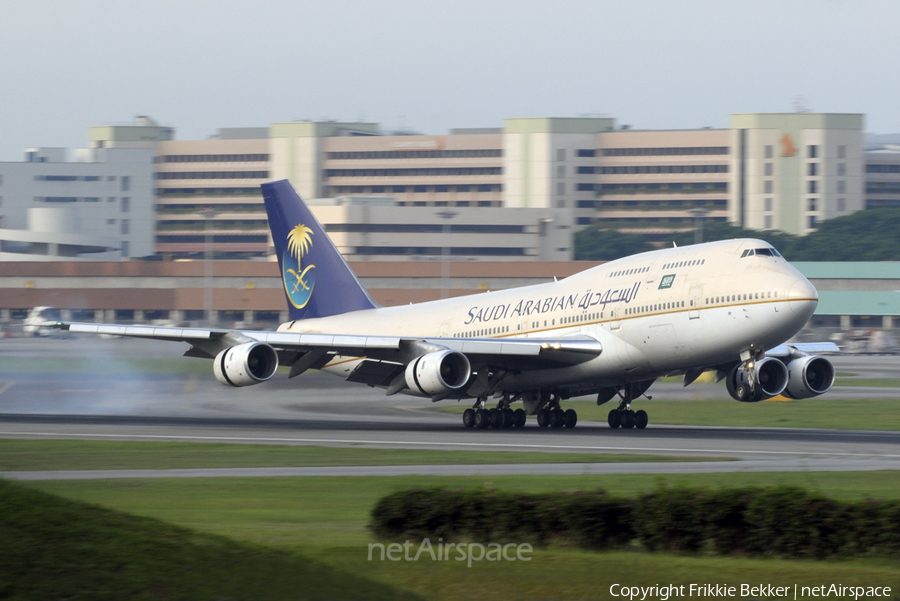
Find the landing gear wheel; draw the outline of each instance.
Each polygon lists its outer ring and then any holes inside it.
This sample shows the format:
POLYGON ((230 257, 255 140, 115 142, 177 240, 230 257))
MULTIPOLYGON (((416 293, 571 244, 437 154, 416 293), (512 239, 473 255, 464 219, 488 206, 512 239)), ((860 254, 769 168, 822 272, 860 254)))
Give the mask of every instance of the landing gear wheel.
POLYGON ((526 412, 522 409, 516 409, 514 412, 514 420, 513 425, 517 428, 523 428, 525 425, 527 420, 527 416, 526 412))
POLYGON ((464 410, 463 417, 463 423, 466 428, 473 428, 475 425, 475 410, 471 408, 464 410))
POLYGON ((574 428, 577 423, 578 418, 576 410, 571 409, 567 409, 564 413, 564 421, 565 427, 570 428, 574 428))
POLYGON ((499 409, 493 408, 488 411, 490 418, 490 426, 493 428, 498 429, 502 427, 502 415, 499 409))
POLYGON ((513 411, 507 408, 503 408, 505 409, 500 410, 502 418, 502 428, 507 429, 512 428, 514 424, 515 418, 513 411))
POLYGON ((635 423, 635 427, 639 429, 644 429, 647 425, 649 421, 649 417, 646 411, 642 410, 638 410, 634 416, 635 423))
POLYGON ((620 427, 621 423, 621 413, 618 409, 614 409, 609 412, 608 417, 608 423, 610 428, 615 429, 620 427))
POLYGON ((562 428, 565 424, 565 414, 560 408, 556 408, 550 411, 550 426, 553 428, 562 428))
POLYGON ((635 417, 634 412, 630 411, 621 411, 621 427, 624 429, 632 429, 635 425, 635 417))
POLYGON ((537 422, 540 427, 545 428, 550 425, 550 410, 546 409, 543 409, 537 412, 537 422))
POLYGON ((746 384, 740 384, 735 387, 735 399, 741 402, 748 402, 750 395, 750 387, 746 384))
POLYGON ((481 429, 486 429, 490 424, 491 419, 489 413, 483 409, 479 409, 475 411, 475 419, 474 423, 476 428, 481 429))

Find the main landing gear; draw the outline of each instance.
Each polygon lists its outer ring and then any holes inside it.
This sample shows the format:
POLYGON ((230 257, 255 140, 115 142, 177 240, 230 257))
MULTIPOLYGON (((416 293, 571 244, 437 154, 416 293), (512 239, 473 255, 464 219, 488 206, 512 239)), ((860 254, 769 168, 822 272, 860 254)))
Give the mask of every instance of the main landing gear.
MULTIPOLYGON (((485 409, 485 398, 478 398, 473 407, 465 410, 463 414, 463 424, 467 428, 485 429, 489 428, 500 429, 523 428, 527 420, 527 414, 525 410, 520 408, 515 410, 509 408, 510 399, 504 396, 496 408, 485 409)), ((536 413, 538 425, 543 428, 574 428, 578 420, 577 412, 572 409, 562 410, 559 405, 559 398, 555 394, 550 396, 546 406, 542 408, 536 413)))
POLYGON ((466 428, 473 428, 482 429, 493 428, 498 429, 523 428, 526 422, 526 412, 522 409, 511 410, 508 407, 487 409, 480 407, 481 408, 467 408, 463 414, 463 423, 466 428))
MULTIPOLYGON (((616 391, 621 400, 618 407, 610 411, 608 415, 608 424, 610 428, 615 429, 620 427, 624 429, 644 429, 648 425, 649 419, 647 412, 643 410, 633 411, 630 406, 631 401, 636 398, 645 394, 653 380, 634 383, 627 385, 622 389, 616 391)), ((611 396, 606 396, 603 401, 609 400, 611 396)))
POLYGON ((614 429, 620 427, 624 429, 630 429, 634 428, 641 429, 645 429, 649 421, 648 414, 643 410, 634 411, 629 408, 624 409, 614 409, 609 412, 608 417, 608 423, 610 427, 614 429))

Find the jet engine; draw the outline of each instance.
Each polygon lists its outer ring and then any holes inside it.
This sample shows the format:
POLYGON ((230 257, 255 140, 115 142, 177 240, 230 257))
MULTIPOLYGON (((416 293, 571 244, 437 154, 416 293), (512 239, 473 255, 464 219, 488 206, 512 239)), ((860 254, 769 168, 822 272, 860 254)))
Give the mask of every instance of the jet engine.
POLYGON ((783 393, 788 385, 789 375, 788 369, 783 362, 775 358, 764 358, 756 362, 751 370, 748 363, 739 364, 732 369, 726 380, 726 386, 730 395, 736 400, 743 402, 755 402, 767 399, 783 393), (750 385, 751 372, 753 379, 753 386, 750 385))
POLYGON ((820 395, 826 392, 832 387, 835 377, 835 371, 831 362, 820 356, 803 356, 790 361, 787 366, 789 376, 785 395, 795 399, 809 398, 820 395))
POLYGON ((278 356, 274 348, 267 344, 260 342, 248 342, 221 351, 214 360, 214 373, 217 380, 224 384, 237 387, 253 385, 270 379, 274 374, 278 366, 278 356))
POLYGON ((448 349, 425 354, 410 362, 406 368, 405 377, 408 388, 414 393, 432 396, 454 392, 464 387, 470 378, 471 372, 470 364, 466 356, 461 352, 448 349))

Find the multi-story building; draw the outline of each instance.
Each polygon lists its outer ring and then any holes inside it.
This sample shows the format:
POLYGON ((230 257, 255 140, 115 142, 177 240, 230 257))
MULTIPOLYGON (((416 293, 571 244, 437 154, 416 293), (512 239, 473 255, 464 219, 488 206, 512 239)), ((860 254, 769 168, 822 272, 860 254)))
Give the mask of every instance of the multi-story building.
POLYGON ((582 162, 574 167, 578 174, 577 225, 582 226, 598 221, 614 229, 631 233, 660 234, 693 227, 694 220, 700 217, 712 221, 725 221, 728 216, 729 195, 732 184, 730 130, 703 129, 684 131, 650 131, 620 130, 599 134, 594 148, 579 149, 578 157, 582 162))
POLYGON ((865 208, 900 207, 900 134, 879 136, 870 136, 866 143, 866 157, 865 208))
POLYGON ((820 221, 849 214, 865 208, 863 189, 864 183, 863 114, 828 114, 794 113, 790 114, 741 114, 732 116, 732 172, 729 215, 732 222, 751 229, 773 229, 804 235, 814 230, 820 221))
POLYGON ((152 176, 152 150, 147 147, 81 149, 71 152, 61 148, 36 148, 26 150, 24 162, 0 162, 0 260, 104 260, 148 256, 154 254, 154 198, 152 176))
MULTIPOLYGON (((753 229, 776 229, 801 235, 812 231, 820 221, 900 200, 900 177, 894 152, 864 150, 861 114, 733 114, 731 128, 663 131, 620 129, 611 118, 556 118, 506 119, 502 128, 453 130, 448 135, 382 134, 377 123, 309 122, 276 123, 267 128, 224 129, 208 140, 174 141, 174 131, 142 116, 128 126, 90 128, 91 153, 152 152, 153 218, 140 221, 155 232, 155 244, 148 254, 132 240, 124 240, 127 257, 154 254, 163 259, 200 258, 211 251, 217 259, 264 258, 271 248, 259 183, 288 178, 304 198, 312 202, 325 227, 339 238, 344 253, 353 259, 433 259, 447 255, 467 259, 522 257, 557 260, 571 257, 573 232, 590 224, 663 238, 672 231, 692 229, 698 219, 727 221, 753 229), (340 203, 321 200, 346 196, 340 203)), ((117 225, 116 237, 136 226, 128 217, 83 219, 93 227, 117 225)), ((22 211, 0 207, 0 219, 24 228, 22 211)), ((42 196, 72 198, 116 197, 106 193, 61 196, 49 193, 42 196)))
POLYGON ((269 246, 268 223, 259 184, 271 180, 268 132, 266 128, 221 129, 212 139, 197 141, 164 141, 157 145, 155 182, 156 188, 156 253, 165 258, 203 257, 208 247, 220 258, 238 259, 266 256, 269 246))

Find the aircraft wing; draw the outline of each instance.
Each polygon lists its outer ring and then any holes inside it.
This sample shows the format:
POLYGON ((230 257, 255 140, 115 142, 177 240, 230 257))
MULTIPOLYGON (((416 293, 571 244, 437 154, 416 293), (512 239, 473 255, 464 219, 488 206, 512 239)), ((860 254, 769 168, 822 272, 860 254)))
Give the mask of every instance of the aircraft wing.
POLYGON ((409 361, 429 352, 447 349, 464 353, 474 367, 487 365, 493 367, 518 370, 562 367, 586 362, 601 354, 602 346, 596 339, 584 336, 549 339, 521 338, 458 338, 379 336, 214 329, 157 327, 140 325, 128 326, 103 324, 48 322, 46 326, 78 333, 119 336, 185 342, 192 346, 184 355, 198 357, 213 358, 221 351, 237 345, 255 341, 270 345, 278 352, 279 363, 292 367, 291 378, 307 369, 322 367, 336 356, 363 358, 405 366, 409 361))

